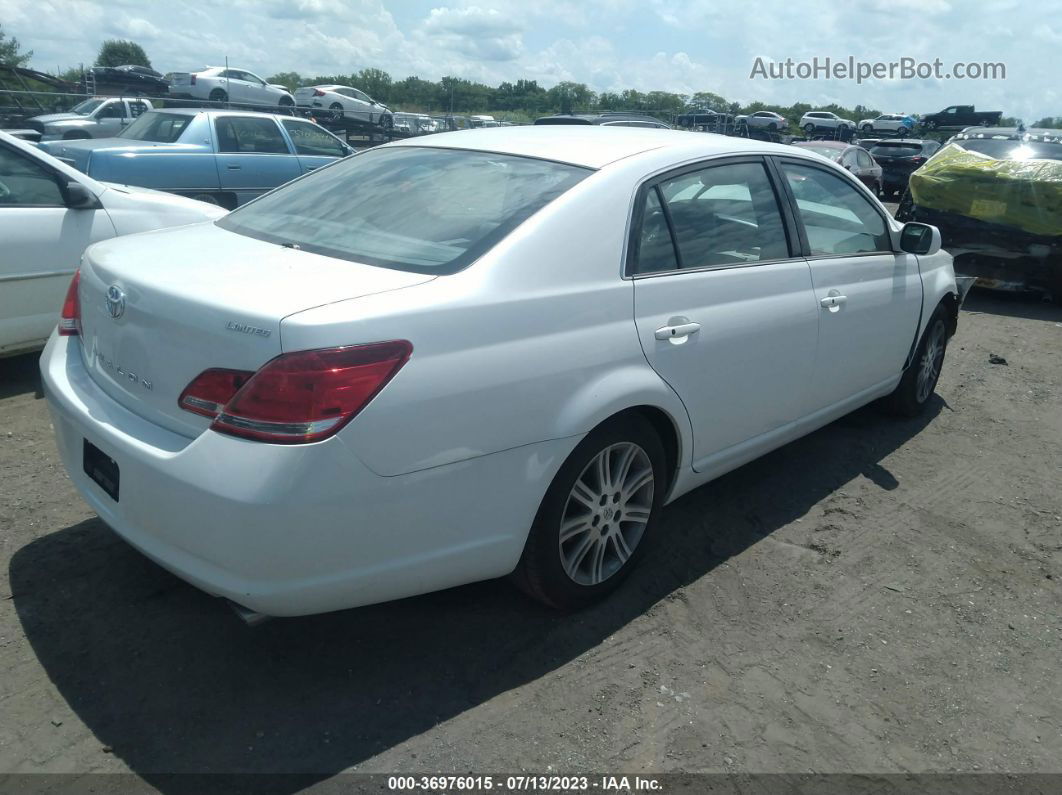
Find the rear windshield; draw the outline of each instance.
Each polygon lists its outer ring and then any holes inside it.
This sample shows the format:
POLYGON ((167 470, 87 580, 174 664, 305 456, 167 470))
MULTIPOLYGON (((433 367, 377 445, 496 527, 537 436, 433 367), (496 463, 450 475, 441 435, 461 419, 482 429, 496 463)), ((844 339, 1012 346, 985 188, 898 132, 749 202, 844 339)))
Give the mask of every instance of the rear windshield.
POLYGON ((272 192, 219 220, 217 226, 254 238, 347 260, 395 269, 434 274, 454 273, 474 261, 530 216, 590 174, 589 169, 542 160, 473 151, 422 147, 398 147, 372 150, 354 156, 272 192))
POLYGON ((84 101, 72 108, 70 112, 82 115, 88 115, 103 103, 103 100, 95 99, 84 101))
POLYGON ((1014 140, 996 139, 969 139, 956 141, 958 145, 968 150, 985 154, 996 159, 1041 159, 1062 160, 1062 143, 1042 142, 1027 142, 1014 140))
POLYGON ((896 143, 878 143, 871 150, 871 155, 881 155, 891 157, 911 157, 921 155, 922 151, 922 144, 896 143))
POLYGON ((116 136, 120 138, 152 142, 169 143, 176 142, 194 117, 190 115, 166 113, 154 111, 150 111, 142 114, 139 118, 116 136))

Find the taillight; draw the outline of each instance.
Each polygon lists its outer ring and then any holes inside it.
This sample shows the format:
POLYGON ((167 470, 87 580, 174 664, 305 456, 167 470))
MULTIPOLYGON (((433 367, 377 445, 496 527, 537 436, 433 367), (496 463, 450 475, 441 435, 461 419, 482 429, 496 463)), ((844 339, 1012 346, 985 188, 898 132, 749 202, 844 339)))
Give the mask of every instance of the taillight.
POLYGON ((321 97, 325 96, 325 92, 319 89, 314 89, 313 92, 313 96, 317 97, 321 97))
POLYGON ((921 156, 911 157, 910 161, 915 164, 922 164, 926 162, 926 158, 921 156))
POLYGON ((248 439, 285 444, 315 442, 333 435, 362 410, 393 377, 409 358, 413 347, 408 341, 400 340, 363 345, 294 352, 277 356, 254 374, 230 370, 206 370, 184 390, 179 401, 181 408, 214 418, 212 430, 248 439), (236 380, 249 375, 249 379, 239 387, 236 380))
POLYGON ((182 392, 178 401, 180 408, 211 418, 215 418, 236 393, 255 373, 248 371, 242 371, 226 369, 208 369, 196 377, 182 392))
POLYGON ((79 294, 80 271, 76 270, 70 284, 62 307, 60 319, 58 325, 58 331, 61 336, 79 336, 81 331, 81 312, 79 294))

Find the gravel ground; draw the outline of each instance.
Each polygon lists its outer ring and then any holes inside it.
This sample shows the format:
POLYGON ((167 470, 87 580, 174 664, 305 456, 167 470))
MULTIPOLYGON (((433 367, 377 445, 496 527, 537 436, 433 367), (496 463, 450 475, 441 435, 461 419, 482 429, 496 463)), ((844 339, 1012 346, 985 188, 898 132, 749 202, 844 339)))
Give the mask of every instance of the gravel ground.
POLYGON ((913 771, 1062 772, 1062 609, 1062 309, 1032 300, 974 293, 968 301, 929 412, 918 420, 896 421, 868 407, 690 494, 666 509, 655 544, 624 588, 606 603, 568 617, 545 611, 499 580, 370 608, 245 628, 222 604, 175 579, 117 539, 76 496, 57 459, 33 356, 0 361, 0 539, 6 574, 0 590, 0 772, 135 772, 121 781, 175 791, 171 772, 283 771, 305 775, 276 786, 291 791, 346 770, 422 772, 913 771))

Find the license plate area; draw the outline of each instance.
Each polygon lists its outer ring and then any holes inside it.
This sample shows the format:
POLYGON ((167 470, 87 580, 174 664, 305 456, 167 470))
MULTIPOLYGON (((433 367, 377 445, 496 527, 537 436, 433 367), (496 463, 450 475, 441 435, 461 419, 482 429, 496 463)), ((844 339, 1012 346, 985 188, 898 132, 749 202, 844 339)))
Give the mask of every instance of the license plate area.
POLYGON ((86 475, 91 479, 109 496, 115 501, 119 501, 120 474, 118 465, 115 461, 86 439, 83 443, 83 468, 86 475))

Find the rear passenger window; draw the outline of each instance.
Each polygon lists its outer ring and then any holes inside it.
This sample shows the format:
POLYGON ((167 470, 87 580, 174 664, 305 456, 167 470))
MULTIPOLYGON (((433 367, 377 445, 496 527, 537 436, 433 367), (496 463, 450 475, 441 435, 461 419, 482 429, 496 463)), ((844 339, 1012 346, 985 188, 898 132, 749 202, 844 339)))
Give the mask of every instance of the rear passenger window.
MULTIPOLYGON (((789 249, 777 200, 763 163, 738 163, 713 166, 659 183, 658 189, 675 237, 679 267, 684 269, 737 265, 788 257, 789 249)), ((651 203, 646 204, 646 223, 655 223, 651 203)), ((648 272, 644 264, 639 260, 638 272, 648 272)), ((643 225, 643 236, 652 231, 643 225)))
POLYGON ((263 153, 290 154, 288 147, 275 122, 271 119, 248 117, 219 117, 216 121, 219 151, 225 153, 263 153))
POLYGON ((782 167, 797 204, 799 217, 803 224, 812 254, 837 255, 891 251, 891 240, 884 219, 856 187, 839 177, 814 167, 784 162, 782 167))

